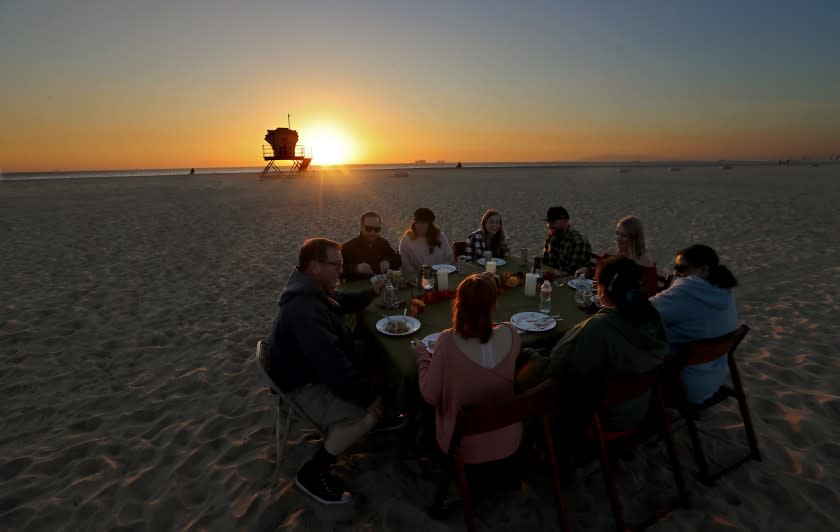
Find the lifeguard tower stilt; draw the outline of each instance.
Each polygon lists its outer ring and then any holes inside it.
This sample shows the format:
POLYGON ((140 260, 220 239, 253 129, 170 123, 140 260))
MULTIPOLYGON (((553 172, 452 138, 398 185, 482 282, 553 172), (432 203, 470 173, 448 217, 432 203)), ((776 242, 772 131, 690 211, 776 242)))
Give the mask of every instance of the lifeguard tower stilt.
POLYGON ((277 128, 273 130, 268 130, 265 139, 270 144, 262 146, 263 159, 268 162, 261 174, 261 178, 266 178, 271 175, 286 176, 306 171, 309 167, 312 159, 311 154, 307 157, 304 145, 297 146, 298 132, 289 128, 277 128), (278 166, 276 161, 291 161, 291 167, 284 171, 278 166))

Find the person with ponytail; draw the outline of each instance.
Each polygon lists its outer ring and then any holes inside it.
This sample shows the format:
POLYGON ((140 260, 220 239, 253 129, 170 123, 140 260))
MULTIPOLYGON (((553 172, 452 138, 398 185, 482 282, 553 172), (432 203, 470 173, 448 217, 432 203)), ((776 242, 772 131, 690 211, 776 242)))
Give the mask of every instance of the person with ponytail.
MULTIPOLYGON (((635 261, 627 257, 611 257, 597 264, 595 274, 598 284, 598 295, 604 306, 598 313, 570 329, 556 345, 550 354, 550 374, 560 382, 562 396, 572 403, 586 405, 587 412, 575 412, 575 418, 588 421, 608 377, 616 375, 631 375, 644 373, 663 363, 669 350, 664 327, 657 312, 643 293, 641 269, 635 261)), ((629 430, 639 425, 645 417, 649 399, 647 395, 613 406, 602 421, 605 430, 614 431, 629 430)))
MULTIPOLYGON (((705 245, 694 245, 677 252, 674 262, 675 279, 668 288, 649 300, 657 310, 665 323, 671 354, 679 354, 685 351, 687 343, 693 341, 720 337, 733 331, 738 327, 737 313, 732 289, 737 285, 737 281, 727 267, 720 264, 718 256, 714 249, 705 245)), ((701 404, 715 393, 726 378, 728 372, 726 355, 719 359, 705 364, 684 368, 683 373, 689 399, 692 403, 701 404)), ((669 388, 678 384, 674 375, 668 384, 669 388)))

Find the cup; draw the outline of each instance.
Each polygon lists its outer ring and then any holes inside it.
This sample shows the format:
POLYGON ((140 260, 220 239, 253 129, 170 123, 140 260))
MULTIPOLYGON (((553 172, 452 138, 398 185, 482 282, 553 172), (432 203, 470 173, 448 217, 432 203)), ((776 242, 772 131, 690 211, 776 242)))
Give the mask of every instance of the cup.
POLYGON ((497 266, 496 262, 492 260, 489 260, 485 262, 486 272, 495 273, 496 271, 496 266, 497 266))
POLYGON ((438 286, 438 290, 444 290, 448 289, 448 272, 441 270, 436 271, 438 286))
POLYGON ((519 249, 520 267, 522 271, 527 271, 529 262, 529 249, 524 247, 519 249))
POLYGON ((492 251, 484 251, 483 254, 483 256, 485 260, 485 262, 491 261, 493 257, 492 251))
POLYGON ((457 270, 459 274, 466 274, 467 268, 467 259, 466 255, 460 255, 459 257, 458 255, 457 266, 457 270))

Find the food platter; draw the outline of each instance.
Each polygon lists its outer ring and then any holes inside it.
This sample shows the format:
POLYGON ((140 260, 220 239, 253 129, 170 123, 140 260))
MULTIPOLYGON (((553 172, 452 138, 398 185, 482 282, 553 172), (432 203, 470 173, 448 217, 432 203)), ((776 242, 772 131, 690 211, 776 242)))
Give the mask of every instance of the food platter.
POLYGON ((421 341, 424 345, 429 353, 434 353, 436 347, 437 341, 440 335, 440 332, 435 332, 424 337, 421 341))
POLYGON ((383 317, 376 324, 376 329, 383 334, 390 336, 403 336, 411 334, 419 330, 421 323, 418 319, 410 316, 394 315, 395 316, 383 317))
POLYGON ((555 318, 546 314, 538 312, 520 312, 511 317, 510 322, 518 329, 531 332, 541 332, 551 330, 556 326, 557 322, 555 318))

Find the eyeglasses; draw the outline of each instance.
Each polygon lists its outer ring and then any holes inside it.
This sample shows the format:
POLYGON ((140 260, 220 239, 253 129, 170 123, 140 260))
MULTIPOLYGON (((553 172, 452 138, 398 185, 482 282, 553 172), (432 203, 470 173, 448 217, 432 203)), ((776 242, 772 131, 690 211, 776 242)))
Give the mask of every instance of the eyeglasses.
POLYGON ((677 273, 684 273, 690 269, 692 267, 688 264, 687 264, 681 263, 683 264, 674 264, 673 267, 673 271, 677 273))
POLYGON ((377 233, 381 232, 382 228, 381 226, 364 226, 364 230, 370 232, 377 232, 377 233))
POLYGON ((343 267, 343 261, 318 261, 321 262, 321 263, 331 265, 337 268, 342 269, 343 267))

